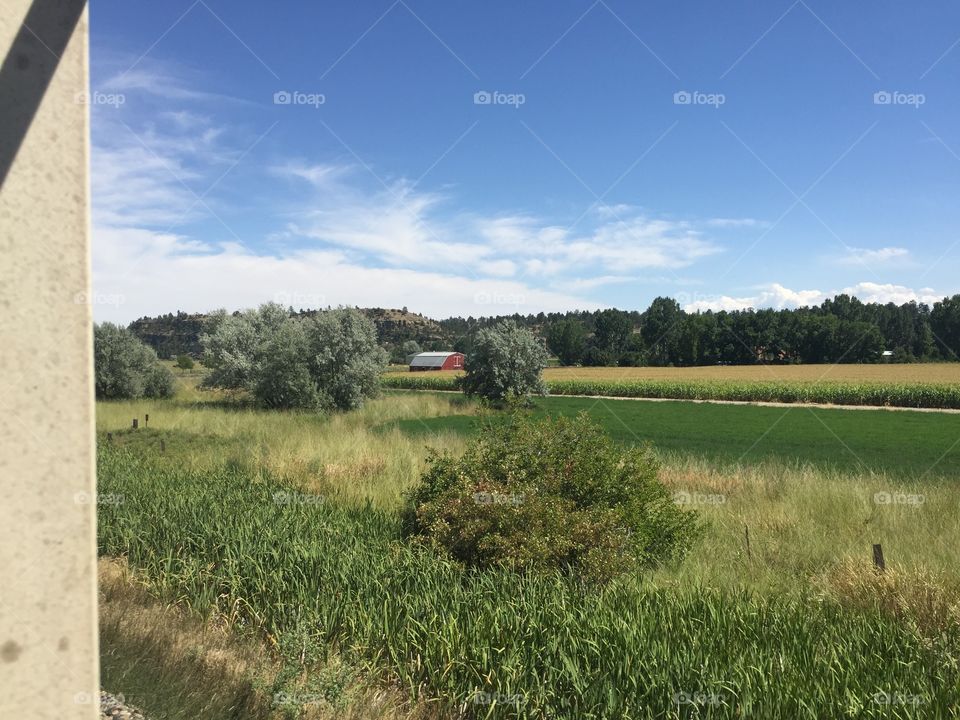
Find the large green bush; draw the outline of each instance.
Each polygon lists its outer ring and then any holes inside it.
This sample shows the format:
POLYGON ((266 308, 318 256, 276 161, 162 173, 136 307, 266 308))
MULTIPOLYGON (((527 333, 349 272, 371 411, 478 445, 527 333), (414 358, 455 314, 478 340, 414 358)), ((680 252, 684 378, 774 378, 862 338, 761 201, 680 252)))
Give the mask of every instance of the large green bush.
POLYGON ((618 575, 682 557, 698 532, 696 516, 679 508, 658 478, 659 465, 648 447, 618 447, 588 415, 537 420, 520 413, 488 419, 482 432, 462 456, 434 455, 420 484, 410 492, 404 514, 405 531, 413 540, 434 547, 466 565, 476 567, 504 567, 520 571, 566 571, 592 582, 605 582, 618 575))
POLYGON ((499 401, 548 394, 542 376, 542 370, 548 362, 548 353, 539 340, 530 331, 507 319, 493 326, 478 331, 465 363, 465 375, 459 379, 459 384, 466 394, 494 401, 499 401))
POLYGON ((98 399, 133 399, 141 397, 171 397, 174 393, 174 377, 169 369, 160 364, 153 349, 143 343, 129 330, 111 323, 105 322, 94 327, 95 392, 98 399))
POLYGON ((260 404, 267 407, 286 408, 352 409, 360 406, 365 399, 376 395, 380 388, 380 375, 386 364, 388 354, 377 345, 376 329, 372 322, 357 310, 341 308, 319 312, 305 317, 293 316, 278 304, 266 304, 257 309, 231 315, 221 310, 210 318, 208 331, 200 338, 204 348, 204 365, 213 370, 204 382, 208 386, 248 390, 260 404))

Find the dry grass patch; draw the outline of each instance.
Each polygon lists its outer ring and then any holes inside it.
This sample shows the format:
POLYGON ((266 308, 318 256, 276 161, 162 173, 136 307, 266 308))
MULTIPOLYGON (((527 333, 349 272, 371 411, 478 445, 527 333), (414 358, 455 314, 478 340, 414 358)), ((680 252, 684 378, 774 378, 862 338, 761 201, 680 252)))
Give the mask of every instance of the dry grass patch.
POLYGON ((886 614, 913 625, 926 636, 938 635, 949 629, 960 627, 960 584, 957 580, 925 567, 906 568, 899 565, 888 565, 886 571, 880 572, 864 559, 845 558, 820 576, 814 579, 814 584, 826 595, 847 606, 863 609, 878 609, 886 614))

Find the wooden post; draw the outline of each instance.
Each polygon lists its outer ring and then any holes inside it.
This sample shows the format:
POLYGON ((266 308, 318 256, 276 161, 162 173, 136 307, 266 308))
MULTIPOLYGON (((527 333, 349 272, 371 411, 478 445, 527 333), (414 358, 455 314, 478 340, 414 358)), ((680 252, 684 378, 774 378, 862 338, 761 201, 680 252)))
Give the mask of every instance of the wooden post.
POLYGON ((745 535, 746 553, 748 560, 753 558, 752 557, 750 543, 749 528, 745 524, 745 535))
POLYGON ((165 442, 162 438, 160 441, 160 449, 161 453, 164 453, 165 451, 165 442))
POLYGON ((137 428, 138 430, 138 419, 136 418, 135 417, 132 421, 132 428, 136 430, 137 428))
POLYGON ((883 552, 881 544, 873 544, 873 559, 875 567, 878 572, 885 572, 885 564, 883 552))
POLYGON ((149 414, 145 414, 145 419, 144 426, 146 427, 148 426, 149 418, 149 414))

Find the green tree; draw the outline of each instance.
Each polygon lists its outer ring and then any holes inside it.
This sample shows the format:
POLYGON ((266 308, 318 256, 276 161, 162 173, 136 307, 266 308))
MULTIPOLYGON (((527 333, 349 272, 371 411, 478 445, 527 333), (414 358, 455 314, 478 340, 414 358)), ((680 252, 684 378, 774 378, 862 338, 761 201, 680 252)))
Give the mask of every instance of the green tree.
POLYGON ((375 326, 361 311, 349 308, 329 310, 306 316, 292 316, 279 305, 267 304, 257 309, 231 315, 221 312, 215 316, 202 340, 204 347, 204 364, 214 369, 205 381, 208 386, 247 389, 262 406, 279 408, 354 409, 379 392, 381 372, 387 361, 387 354, 377 343, 375 326))
POLYGON ((95 393, 98 399, 133 399, 141 397, 171 397, 174 393, 174 380, 172 372, 158 361, 155 351, 143 343, 129 330, 111 323, 104 323, 94 326, 95 393))
POLYGON ((644 314, 641 328, 641 332, 648 354, 649 362, 654 365, 666 365, 676 361, 680 354, 678 348, 682 322, 684 314, 678 302, 670 298, 657 297, 644 314))
POLYGON ((559 358, 561 364, 569 366, 579 363, 582 359, 586 344, 586 330, 580 321, 569 319, 564 319, 550 324, 547 329, 546 336, 547 347, 559 358))
POLYGON ((960 359, 960 294, 959 294, 935 303, 930 314, 930 327, 936 343, 945 359, 955 360, 960 359))
POLYGON ((460 386, 466 394, 496 401, 547 394, 547 389, 542 377, 542 369, 546 366, 548 354, 538 339, 529 331, 520 327, 511 320, 502 320, 494 326, 482 329, 477 332, 465 365, 466 374, 459 379, 460 386))

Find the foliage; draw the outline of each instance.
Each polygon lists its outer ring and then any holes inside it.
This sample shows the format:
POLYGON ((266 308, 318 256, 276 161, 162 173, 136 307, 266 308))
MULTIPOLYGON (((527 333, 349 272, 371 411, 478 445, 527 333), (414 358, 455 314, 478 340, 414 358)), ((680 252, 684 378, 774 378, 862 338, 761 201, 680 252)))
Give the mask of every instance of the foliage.
POLYGON ((176 359, 176 366, 181 369, 188 370, 193 369, 195 365, 194 361, 189 355, 185 354, 179 354, 176 359))
POLYGON ((575 365, 581 362, 586 345, 586 331, 583 325, 575 320, 564 319, 553 323, 547 328, 546 337, 547 346, 552 353, 557 356, 563 365, 575 365))
POLYGON ((95 394, 98 399, 132 399, 143 397, 159 398, 172 396, 174 392, 174 379, 170 370, 159 363, 155 352, 139 340, 127 329, 105 322, 94 327, 95 394))
POLYGON ((615 576, 683 556, 696 534, 695 515, 680 510, 658 478, 659 465, 648 447, 625 448, 615 444, 585 412, 572 418, 534 420, 516 412, 505 422, 490 420, 462 457, 434 456, 420 484, 411 491, 405 516, 408 533, 417 541, 426 543, 470 567, 502 567, 522 571, 565 571, 594 583, 605 583, 615 576))
POLYGON ((930 323, 932 333, 945 358, 950 359, 960 359, 960 293, 935 304, 930 315, 930 323))
POLYGON ((413 696, 439 697, 438 715, 532 718, 636 718, 677 716, 678 696, 692 700, 681 708, 712 717, 884 717, 889 707, 876 704, 877 694, 900 692, 920 699, 924 717, 947 717, 960 700, 955 676, 960 640, 954 624, 932 643, 921 638, 910 626, 875 609, 846 609, 830 599, 815 600, 796 595, 769 598, 742 591, 663 587, 626 579, 595 593, 556 576, 522 575, 501 571, 465 572, 449 561, 396 542, 400 532, 397 516, 366 507, 348 508, 333 502, 308 502, 268 473, 258 474, 238 465, 198 471, 185 464, 163 464, 105 445, 99 455, 100 494, 105 498, 123 498, 123 502, 101 503, 98 541, 100 554, 126 557, 152 591, 206 615, 217 613, 274 639, 281 649, 296 644, 308 656, 339 646, 348 657, 389 673, 413 696), (478 704, 477 698, 496 698, 496 706, 478 704), (697 693, 711 704, 692 704, 697 693))
MULTIPOLYGON (((931 307, 923 303, 866 303, 847 295, 839 295, 817 306, 778 310, 766 309, 688 312, 671 298, 657 297, 645 311, 603 310, 594 312, 578 311, 514 315, 506 318, 544 338, 554 353, 565 358, 564 364, 684 366, 726 364, 786 363, 844 363, 877 362, 880 350, 889 350, 905 360, 960 360, 960 295, 944 299, 931 307), (865 327, 850 323, 868 323, 880 333, 865 335, 865 327)), ((453 317, 437 322, 414 313, 376 308, 360 310, 376 324, 378 342, 392 351, 394 360, 399 362, 402 342, 413 339, 425 350, 456 350, 471 355, 473 333, 500 323, 503 317, 453 317)), ((198 354, 204 316, 180 314, 135 320, 129 327, 164 358, 183 352, 198 354)), ((292 315, 307 317, 318 311, 303 311, 292 315)))
POLYGON ((257 309, 229 315, 221 310, 211 316, 207 333, 203 336, 204 364, 213 370, 204 383, 210 387, 237 388, 249 390, 262 406, 280 408, 350 409, 360 406, 364 399, 375 396, 379 390, 379 377, 387 359, 386 353, 377 345, 374 325, 361 313, 348 307, 305 315, 293 316, 277 304, 266 304, 257 309))
MULTIPOLYGON (((827 381, 812 382, 796 381, 709 380, 587 379, 549 379, 544 382, 550 394, 686 400, 725 400, 753 402, 808 403, 864 406, 884 406, 914 408, 960 409, 960 385, 944 383, 918 383, 827 381)), ((444 391, 456 389, 457 378, 449 375, 412 376, 406 375, 392 375, 384 378, 385 388, 444 391)))
POLYGON ((465 362, 465 374, 459 380, 459 385, 467 395, 497 401, 547 394, 542 378, 542 370, 547 364, 548 355, 539 340, 529 331, 518 326, 511 321, 503 321, 495 326, 478 331, 472 345, 472 349, 465 362))

